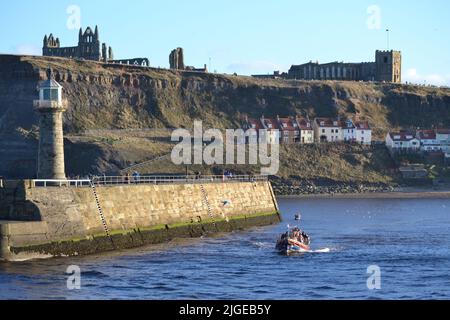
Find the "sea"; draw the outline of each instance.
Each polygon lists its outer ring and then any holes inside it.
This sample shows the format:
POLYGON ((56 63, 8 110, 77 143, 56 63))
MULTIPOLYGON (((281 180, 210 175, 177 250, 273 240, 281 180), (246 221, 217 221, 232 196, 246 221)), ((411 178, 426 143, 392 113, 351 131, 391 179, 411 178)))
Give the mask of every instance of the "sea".
POLYGON ((57 258, 15 263, 0 263, 0 299, 141 299, 174 300, 184 299, 205 300, 235 299, 268 300, 383 299, 450 299, 450 199, 278 199, 283 221, 276 225, 195 239, 180 239, 165 244, 111 253, 80 257, 57 258), (291 226, 298 226, 312 237, 312 251, 293 256, 283 256, 275 250, 276 239, 291 226), (295 215, 301 213, 301 221, 295 221, 295 215))

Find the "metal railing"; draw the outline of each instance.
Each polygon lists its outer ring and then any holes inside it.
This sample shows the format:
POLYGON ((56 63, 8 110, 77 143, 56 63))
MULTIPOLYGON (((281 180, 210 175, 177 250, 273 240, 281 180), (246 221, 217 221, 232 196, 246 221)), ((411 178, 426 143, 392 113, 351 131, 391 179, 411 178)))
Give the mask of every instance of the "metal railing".
POLYGON ((94 177, 91 181, 97 185, 109 185, 132 184, 184 184, 188 183, 193 184, 235 182, 248 182, 267 181, 268 177, 259 175, 255 176, 245 175, 228 176, 220 175, 205 175, 207 176, 199 175, 177 176, 135 176, 131 175, 129 176, 106 176, 94 177))
POLYGON ((32 180, 32 186, 35 187, 44 187, 53 186, 64 187, 62 186, 69 187, 85 187, 90 186, 91 182, 92 181, 87 179, 81 180, 67 180, 39 179, 35 179, 37 180, 32 180))
POLYGON ((231 176, 219 175, 199 175, 177 176, 140 176, 125 175, 121 176, 95 176, 91 179, 75 180, 46 180, 42 179, 32 180, 32 187, 76 187, 89 187, 92 183, 96 186, 122 185, 145 184, 161 185, 168 184, 204 184, 213 183, 252 182, 267 181, 269 177, 260 175, 235 175, 231 176))

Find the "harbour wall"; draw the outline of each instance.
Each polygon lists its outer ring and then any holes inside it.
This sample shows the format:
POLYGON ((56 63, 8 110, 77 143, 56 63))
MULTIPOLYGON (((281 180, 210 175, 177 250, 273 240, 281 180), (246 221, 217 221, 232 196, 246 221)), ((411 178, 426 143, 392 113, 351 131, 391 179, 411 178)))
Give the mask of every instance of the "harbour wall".
POLYGON ((73 187, 67 186, 58 186, 36 187, 31 179, 20 181, 3 181, 0 187, 0 260, 25 260, 44 257, 90 254, 105 251, 122 249, 163 242, 179 237, 198 237, 208 233, 225 232, 255 226, 266 225, 279 222, 278 207, 269 181, 244 182, 221 182, 158 184, 129 184, 73 187))

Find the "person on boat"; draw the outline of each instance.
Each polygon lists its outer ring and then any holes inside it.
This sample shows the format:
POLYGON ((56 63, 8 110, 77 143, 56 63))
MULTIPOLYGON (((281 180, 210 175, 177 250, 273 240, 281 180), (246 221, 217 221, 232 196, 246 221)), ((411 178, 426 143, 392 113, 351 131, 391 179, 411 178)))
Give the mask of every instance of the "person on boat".
POLYGON ((292 237, 293 239, 302 243, 303 243, 302 232, 303 234, 302 230, 297 227, 293 229, 292 237))

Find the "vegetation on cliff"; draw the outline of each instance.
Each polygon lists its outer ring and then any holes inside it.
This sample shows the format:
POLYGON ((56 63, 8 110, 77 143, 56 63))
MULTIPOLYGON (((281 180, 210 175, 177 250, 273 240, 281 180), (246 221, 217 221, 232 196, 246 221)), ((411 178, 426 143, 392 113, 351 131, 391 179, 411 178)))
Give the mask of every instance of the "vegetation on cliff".
MULTIPOLYGON (((0 164, 0 175, 9 175, 11 168, 26 176, 35 170, 30 165, 30 152, 25 155, 20 151, 23 145, 30 151, 37 132, 37 117, 32 108, 32 100, 36 98, 36 83, 45 77, 47 68, 52 68, 56 78, 63 86, 70 107, 65 114, 64 129, 69 138, 67 145, 69 173, 84 172, 99 173, 117 171, 131 164, 151 159, 170 151, 171 144, 157 138, 125 136, 117 137, 97 132, 93 135, 84 135, 86 130, 101 129, 192 128, 194 119, 202 120, 205 127, 226 128, 235 128, 239 126, 244 114, 254 117, 267 116, 307 115, 311 118, 318 116, 366 117, 372 123, 375 138, 381 139, 389 129, 440 126, 450 126, 450 89, 393 84, 331 81, 301 81, 267 80, 238 76, 200 73, 104 64, 90 61, 79 61, 61 58, 21 56, 0 56, 0 135, 8 138, 0 139, 0 149, 9 151, 0 164), (16 149, 10 147, 12 139, 17 139, 16 149)), ((383 153, 346 146, 307 146, 282 147, 282 159, 281 176, 295 176, 314 179, 325 176, 336 181, 351 180, 361 180, 385 182, 394 179, 389 172, 390 163, 383 153)), ((163 165, 153 165, 156 169, 166 172, 173 172, 167 160, 163 165)))

